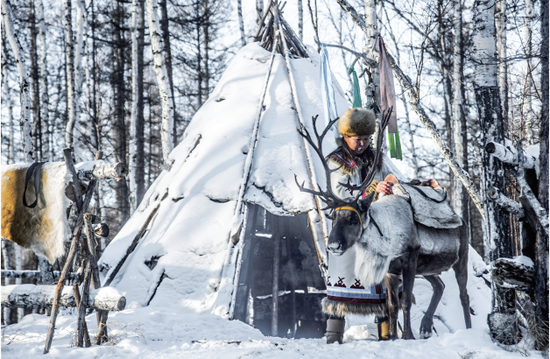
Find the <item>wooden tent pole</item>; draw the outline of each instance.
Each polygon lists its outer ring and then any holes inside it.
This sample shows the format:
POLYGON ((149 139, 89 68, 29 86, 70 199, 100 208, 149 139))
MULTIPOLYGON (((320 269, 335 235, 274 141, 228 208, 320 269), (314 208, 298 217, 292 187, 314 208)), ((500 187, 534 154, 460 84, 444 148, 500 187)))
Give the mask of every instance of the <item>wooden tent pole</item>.
MULTIPOLYGON (((284 56, 290 83, 293 101, 299 124, 305 127, 302 114, 300 102, 297 96, 296 83, 292 71, 289 55, 289 50, 284 37, 281 37, 281 41, 284 49, 284 56)), ((304 138, 302 138, 308 167, 310 173, 311 185, 316 192, 320 189, 317 187, 318 181, 312 163, 312 159, 308 144, 304 138)), ((324 214, 321 210, 322 206, 318 197, 314 195, 314 200, 315 200, 323 237, 322 239, 326 249, 326 245, 328 236, 328 228, 327 221, 324 214)), ((327 265, 327 261, 326 250, 324 253, 320 248, 318 235, 314 228, 313 223, 310 223, 315 245, 320 262, 322 273, 325 276, 324 270, 327 265)), ((282 33, 282 26, 279 16, 279 12, 274 17, 280 33, 282 33)), ((311 217, 309 222, 313 222, 311 217)))
POLYGON ((247 184, 250 176, 255 149, 259 136, 259 128, 262 116, 264 112, 263 106, 271 74, 278 41, 276 36, 275 44, 271 56, 268 71, 265 78, 261 98, 258 106, 257 117, 254 124, 248 147, 248 152, 244 166, 244 173, 239 188, 239 192, 237 198, 237 202, 234 214, 234 218, 230 236, 231 240, 234 244, 238 243, 241 228, 243 220, 243 201, 247 184))

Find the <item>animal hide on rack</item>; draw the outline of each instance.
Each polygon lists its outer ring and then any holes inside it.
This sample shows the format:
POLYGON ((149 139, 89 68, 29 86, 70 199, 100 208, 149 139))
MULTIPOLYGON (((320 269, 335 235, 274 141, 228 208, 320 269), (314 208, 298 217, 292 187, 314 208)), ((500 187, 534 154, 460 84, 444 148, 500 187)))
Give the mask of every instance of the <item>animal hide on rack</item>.
POLYGON ((52 263, 64 253, 64 241, 70 236, 70 230, 67 219, 67 209, 71 203, 65 194, 65 190, 70 179, 64 162, 46 163, 41 168, 39 191, 35 194, 34 175, 30 178, 26 193, 27 203, 31 203, 38 197, 37 205, 33 209, 23 205, 23 194, 25 186, 25 179, 27 171, 31 164, 26 163, 6 166, 1 166, 1 236, 16 243, 25 248, 31 249, 38 255, 46 258, 52 263))

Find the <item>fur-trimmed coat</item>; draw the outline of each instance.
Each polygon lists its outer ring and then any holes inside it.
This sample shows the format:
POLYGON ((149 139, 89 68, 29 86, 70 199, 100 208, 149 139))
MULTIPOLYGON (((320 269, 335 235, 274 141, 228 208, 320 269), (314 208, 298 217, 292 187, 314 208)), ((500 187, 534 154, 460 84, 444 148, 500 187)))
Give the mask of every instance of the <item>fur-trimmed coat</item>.
MULTIPOLYGON (((331 177, 332 190, 339 198, 348 198, 354 195, 350 190, 341 185, 341 183, 347 184, 348 182, 353 185, 358 185, 373 167, 373 162, 375 158, 376 152, 369 146, 365 152, 360 156, 356 156, 352 159, 344 155, 344 150, 341 146, 327 156, 327 161, 329 168, 332 172, 331 177)), ((379 170, 374 179, 381 182, 387 175, 392 174, 400 180, 405 181, 405 178, 386 155, 382 153, 378 166, 379 170)))

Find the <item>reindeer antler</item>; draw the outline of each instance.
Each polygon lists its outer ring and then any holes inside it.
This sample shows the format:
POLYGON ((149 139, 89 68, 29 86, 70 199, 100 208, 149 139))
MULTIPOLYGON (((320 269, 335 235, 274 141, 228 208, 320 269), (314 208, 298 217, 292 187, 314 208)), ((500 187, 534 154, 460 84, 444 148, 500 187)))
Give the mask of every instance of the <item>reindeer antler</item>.
POLYGON ((347 184, 339 183, 345 187, 354 190, 359 190, 358 194, 351 200, 342 199, 333 193, 331 182, 331 174, 342 167, 339 167, 333 170, 330 169, 322 150, 323 142, 325 136, 333 125, 339 118, 330 121, 320 135, 317 130, 317 123, 318 115, 312 117, 312 121, 317 144, 313 140, 310 133, 305 126, 301 124, 297 130, 302 137, 309 143, 318 155, 325 170, 327 189, 326 191, 321 190, 318 184, 319 191, 312 190, 304 187, 304 182, 300 185, 296 176, 295 177, 296 183, 302 192, 309 193, 318 196, 321 200, 327 204, 326 208, 335 208, 342 205, 347 205, 355 203, 361 196, 364 191, 372 182, 378 170, 377 165, 381 155, 381 149, 383 138, 384 130, 388 123, 393 107, 390 107, 388 110, 384 111, 377 140, 377 149, 373 168, 369 173, 366 179, 358 186, 352 185, 348 182, 347 184))
POLYGON ((295 175, 295 180, 300 190, 300 191, 316 195, 327 204, 327 208, 336 208, 339 204, 348 202, 341 199, 333 193, 331 183, 331 173, 335 171, 330 169, 323 153, 323 142, 324 138, 332 126, 337 122, 339 118, 330 121, 320 135, 319 134, 317 128, 317 120, 319 115, 317 115, 312 117, 312 121, 317 144, 313 140, 310 133, 304 125, 300 124, 300 128, 297 129, 298 133, 308 142, 318 155, 325 170, 327 189, 326 191, 321 190, 319 185, 317 184, 319 191, 305 188, 303 183, 300 185, 295 175))

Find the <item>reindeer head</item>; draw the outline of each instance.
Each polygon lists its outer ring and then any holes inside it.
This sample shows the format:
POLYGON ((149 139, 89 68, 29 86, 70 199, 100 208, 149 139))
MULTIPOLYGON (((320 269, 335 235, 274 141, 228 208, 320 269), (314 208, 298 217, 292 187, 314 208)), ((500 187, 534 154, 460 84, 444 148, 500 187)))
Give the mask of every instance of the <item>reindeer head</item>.
MULTIPOLYGON (((339 168, 332 170, 329 167, 322 150, 322 145, 324 137, 332 126, 339 119, 331 120, 320 136, 318 133, 316 123, 318 116, 312 118, 317 145, 313 140, 307 129, 302 125, 298 131, 312 147, 321 159, 325 171, 327 188, 324 192, 318 184, 319 191, 305 188, 303 182, 301 186, 296 179, 296 182, 302 192, 310 193, 319 197, 327 205, 323 210, 330 210, 331 214, 329 216, 332 220, 333 226, 328 239, 327 249, 337 255, 341 255, 358 240, 360 239, 363 232, 363 226, 367 218, 367 213, 373 198, 374 193, 362 198, 364 191, 372 182, 377 171, 377 166, 374 166, 365 179, 361 184, 355 185, 340 183, 343 186, 358 193, 353 197, 344 199, 339 197, 332 192, 331 177, 332 172, 339 170, 339 168)), ((377 140, 377 148, 381 148, 384 130, 387 125, 392 109, 391 108, 384 112, 377 140)), ((374 163, 379 163, 381 152, 377 150, 374 163)))

